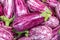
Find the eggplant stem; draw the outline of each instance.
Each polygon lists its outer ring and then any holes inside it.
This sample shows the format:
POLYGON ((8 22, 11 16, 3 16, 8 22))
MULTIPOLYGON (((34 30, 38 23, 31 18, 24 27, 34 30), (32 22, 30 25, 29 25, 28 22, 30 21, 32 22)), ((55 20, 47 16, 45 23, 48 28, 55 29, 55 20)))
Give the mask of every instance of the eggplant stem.
POLYGON ((0 16, 0 19, 5 22, 5 25, 8 26, 9 26, 12 21, 13 21, 14 17, 14 16, 11 18, 10 19, 4 16, 0 16))

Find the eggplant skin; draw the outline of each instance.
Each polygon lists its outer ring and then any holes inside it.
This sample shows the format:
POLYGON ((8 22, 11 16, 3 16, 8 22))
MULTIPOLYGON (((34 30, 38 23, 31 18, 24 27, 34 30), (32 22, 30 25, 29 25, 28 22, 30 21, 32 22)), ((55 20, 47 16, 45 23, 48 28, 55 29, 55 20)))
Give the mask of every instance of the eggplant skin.
POLYGON ((43 3, 39 0, 27 0, 27 2, 28 8, 32 11, 40 11, 38 12, 44 11, 46 6, 43 4, 45 3, 43 3))
POLYGON ((25 15, 15 18, 13 22, 13 26, 16 30, 21 31, 23 31, 31 28, 34 27, 34 26, 39 24, 43 22, 44 21, 44 17, 41 16, 40 13, 33 13, 25 15))
POLYGON ((14 0, 4 0, 4 14, 7 18, 11 18, 13 16, 14 10, 14 0))
POLYGON ((52 37, 52 30, 49 26, 43 25, 44 26, 39 26, 35 27, 30 30, 30 35, 32 40, 34 39, 37 40, 50 40, 52 37))
POLYGON ((51 16, 48 20, 48 21, 45 22, 45 25, 47 25, 51 27, 51 28, 55 28, 59 25, 59 21, 55 16, 51 16))
POLYGON ((45 25, 41 25, 43 26, 37 26, 29 30, 29 36, 28 37, 24 37, 17 39, 20 40, 51 40, 52 36, 52 30, 49 26, 45 25))
POLYGON ((19 16, 26 14, 28 14, 28 12, 29 12, 24 0, 15 0, 15 2, 16 10, 14 11, 16 11, 15 14, 16 17, 19 16))
POLYGON ((11 32, 1 27, 0 30, 0 40, 13 40, 13 36, 11 32))

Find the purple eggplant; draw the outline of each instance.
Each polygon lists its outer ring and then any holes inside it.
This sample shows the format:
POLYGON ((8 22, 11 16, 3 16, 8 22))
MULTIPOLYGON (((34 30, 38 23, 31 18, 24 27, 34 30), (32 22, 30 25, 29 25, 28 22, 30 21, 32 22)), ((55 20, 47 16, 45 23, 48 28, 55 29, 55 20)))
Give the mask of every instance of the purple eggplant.
POLYGON ((0 2, 0 16, 3 15, 3 6, 0 2))
POLYGON ((28 37, 24 37, 17 39, 20 40, 50 40, 52 37, 52 29, 49 27, 45 25, 43 26, 37 26, 31 29, 30 28, 29 35, 28 37))
POLYGON ((16 11, 15 14, 16 16, 20 16, 26 14, 28 14, 28 9, 26 5, 24 0, 15 0, 16 11))
POLYGON ((14 0, 4 0, 4 14, 7 18, 11 18, 13 16, 14 10, 14 0))
POLYGON ((45 19, 41 16, 40 15, 39 13, 32 13, 30 14, 29 14, 15 18, 13 22, 13 26, 16 30, 20 31, 25 30, 30 28, 43 22, 44 20, 45 19), (18 21, 17 22, 17 20, 18 20, 18 21))
POLYGON ((12 31, 5 28, 0 27, 0 40, 13 40, 13 34, 10 32, 12 31))
POLYGON ((50 26, 51 28, 55 28, 59 25, 59 21, 56 17, 52 16, 47 20, 49 21, 47 21, 43 24, 50 26))
POLYGON ((39 14, 41 13, 34 13, 28 14, 21 16, 18 17, 14 19, 13 23, 13 27, 17 30, 19 31, 23 31, 31 28, 35 26, 36 25, 43 23, 42 22, 47 20, 51 15, 52 14, 44 13, 46 12, 39 14))
POLYGON ((27 0, 27 4, 30 10, 33 11, 40 11, 40 12, 45 10, 46 6, 39 0, 27 0))
POLYGON ((30 35, 32 40, 50 40, 52 37, 52 30, 49 26, 43 25, 45 26, 39 26, 35 27, 30 30, 30 35))

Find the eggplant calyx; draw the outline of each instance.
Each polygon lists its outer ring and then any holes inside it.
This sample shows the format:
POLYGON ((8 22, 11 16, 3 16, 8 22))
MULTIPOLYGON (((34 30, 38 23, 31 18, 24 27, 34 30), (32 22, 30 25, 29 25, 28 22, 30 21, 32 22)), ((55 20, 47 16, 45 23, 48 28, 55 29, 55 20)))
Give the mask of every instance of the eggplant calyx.
POLYGON ((47 7, 45 11, 41 13, 41 17, 42 15, 45 19, 43 20, 45 21, 49 20, 47 19, 51 17, 51 10, 48 8, 47 7))
POLYGON ((0 16, 0 19, 5 22, 5 25, 8 26, 9 26, 12 21, 13 21, 14 17, 14 16, 11 18, 10 19, 5 16, 0 16))

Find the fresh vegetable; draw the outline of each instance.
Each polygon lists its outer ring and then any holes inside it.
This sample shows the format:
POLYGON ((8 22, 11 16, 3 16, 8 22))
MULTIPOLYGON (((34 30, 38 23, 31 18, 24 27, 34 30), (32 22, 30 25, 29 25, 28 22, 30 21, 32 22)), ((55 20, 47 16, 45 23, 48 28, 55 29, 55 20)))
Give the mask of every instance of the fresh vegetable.
POLYGON ((52 14, 42 13, 43 14, 37 13, 30 13, 32 14, 27 14, 16 18, 15 20, 14 18, 13 26, 16 30, 21 31, 29 29, 37 25, 42 23, 42 22, 47 20, 50 16, 52 14), (46 15, 47 15, 47 16, 46 17, 46 15), (17 22, 17 20, 18 20, 18 21, 17 22))
POLYGON ((46 7, 41 1, 37 0, 27 0, 27 4, 30 10, 33 11, 44 11, 46 7))
POLYGON ((15 5, 16 3, 15 7, 16 5, 16 10, 15 14, 16 16, 20 16, 25 14, 29 14, 28 9, 26 5, 24 0, 15 0, 15 5))
POLYGON ((50 26, 52 28, 54 28, 58 26, 59 25, 59 21, 56 17, 52 16, 47 20, 49 21, 47 21, 43 24, 50 26))
POLYGON ((33 13, 29 14, 26 15, 22 16, 21 16, 15 19, 14 18, 13 26, 16 30, 20 31, 29 29, 35 26, 36 25, 37 25, 43 22, 44 21, 44 17, 43 17, 38 13, 33 13), (18 20, 18 21, 17 22, 17 20, 18 20))
POLYGON ((32 38, 32 40, 50 40, 52 37, 52 30, 49 26, 43 25, 45 26, 38 26, 34 28, 33 27, 30 31, 30 35, 32 38))
POLYGON ((4 0, 4 15, 8 18, 12 18, 14 11, 14 0, 4 0))
POLYGON ((60 40, 60 0, 0 0, 0 40, 60 40))

